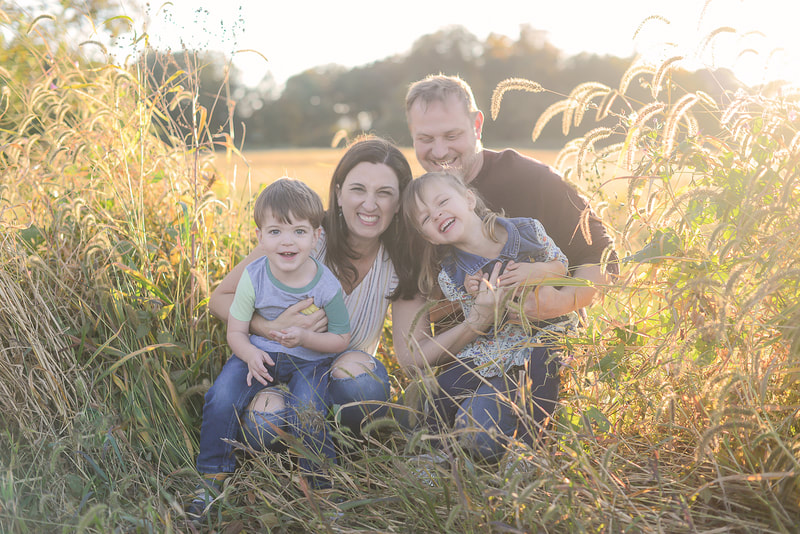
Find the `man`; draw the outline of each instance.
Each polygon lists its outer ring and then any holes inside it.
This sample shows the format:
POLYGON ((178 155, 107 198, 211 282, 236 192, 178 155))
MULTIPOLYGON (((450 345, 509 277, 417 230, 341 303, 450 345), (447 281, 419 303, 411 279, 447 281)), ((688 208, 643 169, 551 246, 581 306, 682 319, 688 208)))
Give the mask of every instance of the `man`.
MULTIPOLYGON (((551 291, 530 291, 522 304, 522 310, 532 324, 557 318, 574 311, 580 312, 594 300, 598 287, 610 281, 602 266, 603 256, 613 243, 601 221, 592 213, 586 200, 550 167, 509 149, 498 152, 481 148, 481 138, 484 116, 477 107, 470 86, 458 77, 434 75, 412 84, 406 98, 407 119, 417 159, 427 172, 453 170, 483 197, 490 209, 504 212, 506 217, 529 217, 539 220, 547 233, 568 258, 571 276, 588 281, 583 285, 566 285, 551 291)), ((532 420, 536 428, 546 428, 557 404, 559 384, 559 346, 546 343, 531 347, 531 355, 524 365, 506 370, 508 396, 514 396, 514 402, 483 402, 497 397, 475 394, 475 387, 480 378, 476 361, 468 355, 462 359, 462 351, 486 329, 486 311, 474 305, 467 316, 452 313, 444 306, 426 307, 425 299, 419 296, 414 299, 394 301, 392 311, 396 355, 401 367, 412 373, 433 367, 441 369, 436 378, 435 395, 444 401, 436 405, 436 419, 456 429, 464 447, 485 460, 496 460, 504 449, 503 439, 515 436, 532 445, 540 432, 528 426, 532 420), (519 401, 523 401, 529 417, 519 417, 519 401), (420 309, 427 311, 426 319, 420 319, 420 309), (432 333, 429 327, 430 321, 436 325, 432 333)), ((618 273, 616 254, 609 252, 608 273, 618 273)), ((500 269, 495 267, 489 280, 495 281, 500 269)))
POLYGON ((607 272, 600 265, 605 250, 614 244, 603 224, 590 209, 587 200, 550 167, 510 149, 498 152, 482 149, 481 138, 484 116, 477 107, 470 85, 456 76, 432 75, 411 85, 406 98, 407 120, 417 159, 427 172, 445 169, 456 169, 464 180, 482 195, 490 209, 504 212, 506 217, 531 217, 540 220, 548 234, 568 257, 571 276, 590 282, 583 286, 563 286, 558 292, 550 292, 548 298, 538 298, 537 292, 531 292, 524 304, 524 312, 531 321, 551 319, 589 306, 598 292, 596 287, 609 282, 608 273, 617 274, 616 254, 611 250, 607 272), (588 229, 588 237, 581 229, 588 229))

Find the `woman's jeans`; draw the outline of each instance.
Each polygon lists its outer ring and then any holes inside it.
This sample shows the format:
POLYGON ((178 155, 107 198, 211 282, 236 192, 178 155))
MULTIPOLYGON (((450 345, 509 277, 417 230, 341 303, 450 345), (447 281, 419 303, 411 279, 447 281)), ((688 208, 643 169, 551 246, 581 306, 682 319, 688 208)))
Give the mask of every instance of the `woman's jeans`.
MULTIPOLYGON (((324 357, 314 360, 306 360, 283 353, 269 353, 276 365, 268 368, 275 382, 286 385, 284 418, 291 434, 301 440, 303 445, 314 455, 335 461, 335 451, 328 431, 326 391, 332 356, 324 357)), ((248 364, 233 355, 227 362, 205 397, 197 463, 197 470, 204 473, 233 472, 237 466, 233 446, 223 439, 236 440, 240 438, 240 415, 263 385, 254 380, 252 386, 247 386, 246 379, 248 372, 248 364)), ((315 480, 320 470, 314 461, 302 454, 298 462, 301 472, 315 480)), ((324 479, 318 479, 324 485, 324 479)))
POLYGON ((540 431, 554 412, 559 390, 559 352, 549 347, 535 347, 525 365, 509 369, 504 376, 484 377, 478 374, 471 360, 459 360, 448 365, 436 378, 440 389, 433 394, 433 408, 427 416, 427 425, 440 434, 452 428, 458 431, 459 439, 463 447, 477 459, 492 463, 498 461, 505 452, 508 441, 515 436, 529 445, 533 445, 540 431))
MULTIPOLYGON (((359 435, 362 422, 367 418, 384 415, 390 391, 388 372, 383 364, 374 357, 370 356, 374 369, 351 377, 336 378, 332 376, 326 377, 329 406, 344 406, 337 411, 337 418, 341 424, 351 429, 355 435, 359 435), (345 406, 352 403, 357 403, 350 406, 345 406)), ((249 412, 242 417, 242 431, 245 441, 252 447, 258 450, 267 450, 278 451, 286 447, 279 439, 277 430, 289 431, 294 423, 286 416, 289 410, 288 406, 283 410, 272 412, 249 412)))

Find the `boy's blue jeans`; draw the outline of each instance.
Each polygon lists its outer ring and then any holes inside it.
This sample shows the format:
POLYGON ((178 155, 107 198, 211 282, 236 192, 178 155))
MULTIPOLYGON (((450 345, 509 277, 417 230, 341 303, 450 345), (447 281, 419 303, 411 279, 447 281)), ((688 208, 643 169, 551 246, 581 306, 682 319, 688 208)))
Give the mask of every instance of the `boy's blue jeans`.
MULTIPOLYGON (((384 365, 374 357, 370 356, 374 369, 357 375, 340 378, 329 376, 327 386, 329 406, 353 404, 339 410, 338 416, 341 424, 350 428, 358 436, 363 421, 368 417, 380 417, 386 414, 386 402, 389 398, 390 388, 388 373, 384 365)), ((289 432, 293 425, 292 421, 287 419, 288 408, 274 412, 263 412, 255 411, 245 414, 242 418, 242 430, 245 441, 252 447, 258 450, 282 451, 285 447, 279 437, 278 430, 289 432)))
MULTIPOLYGON (((335 461, 335 451, 326 423, 328 405, 326 401, 327 374, 334 356, 322 357, 315 360, 306 360, 283 353, 269 353, 276 365, 269 368, 275 384, 286 384, 288 391, 285 395, 286 409, 285 418, 290 422, 289 431, 301 440, 303 445, 314 455, 335 461)), ((246 383, 248 368, 246 363, 234 355, 226 363, 205 397, 198 455, 196 466, 201 473, 233 472, 237 464, 232 444, 224 442, 224 438, 235 440, 240 439, 240 416, 251 400, 264 386, 254 379, 249 387, 246 383)), ((298 462, 302 474, 313 477, 320 470, 315 461, 301 454, 298 462)), ((320 479, 321 486, 326 484, 320 479)))

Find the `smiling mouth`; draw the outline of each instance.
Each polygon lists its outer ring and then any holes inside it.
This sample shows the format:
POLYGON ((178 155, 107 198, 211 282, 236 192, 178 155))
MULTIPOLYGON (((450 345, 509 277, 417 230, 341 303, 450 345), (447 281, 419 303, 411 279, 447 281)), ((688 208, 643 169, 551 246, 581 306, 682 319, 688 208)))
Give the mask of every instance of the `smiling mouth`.
POLYGON ((281 255, 279 256, 289 259, 293 259, 299 253, 295 252, 282 252, 278 254, 281 255))
POLYGON ((451 158, 453 159, 445 160, 432 160, 432 161, 435 165, 439 167, 444 168, 452 167, 455 163, 457 160, 457 158, 451 158))
POLYGON ((440 232, 444 233, 454 224, 455 220, 455 218, 450 218, 441 225, 440 226, 439 231, 440 229, 440 232))
POLYGON ((358 214, 359 219, 366 224, 374 224, 378 221, 379 217, 378 215, 370 215, 358 214))

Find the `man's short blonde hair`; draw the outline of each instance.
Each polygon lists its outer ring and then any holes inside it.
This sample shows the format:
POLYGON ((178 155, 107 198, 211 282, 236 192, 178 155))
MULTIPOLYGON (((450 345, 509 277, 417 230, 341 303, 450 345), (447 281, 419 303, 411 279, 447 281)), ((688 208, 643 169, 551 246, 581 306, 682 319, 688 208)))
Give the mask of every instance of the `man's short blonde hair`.
POLYGON ((425 78, 411 84, 406 96, 406 110, 407 118, 413 105, 419 100, 425 107, 432 102, 438 101, 443 102, 452 95, 456 95, 464 104, 466 113, 472 115, 479 110, 476 104, 474 96, 469 84, 458 76, 439 75, 429 75, 425 78))

